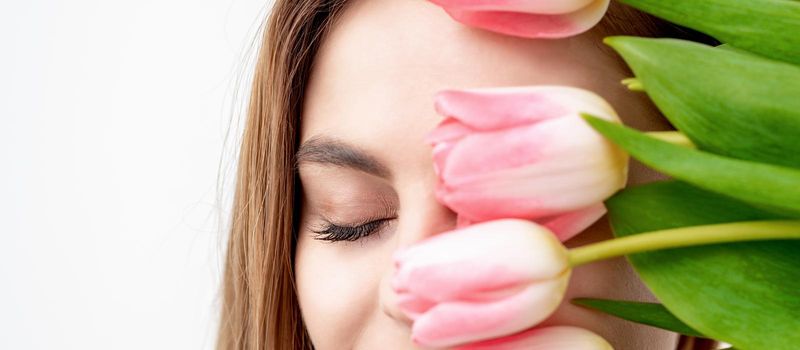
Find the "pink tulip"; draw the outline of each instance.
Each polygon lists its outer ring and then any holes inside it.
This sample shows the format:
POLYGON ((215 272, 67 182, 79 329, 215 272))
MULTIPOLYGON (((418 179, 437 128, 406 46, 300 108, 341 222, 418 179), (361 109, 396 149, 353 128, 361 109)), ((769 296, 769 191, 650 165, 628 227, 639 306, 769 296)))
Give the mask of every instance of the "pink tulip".
POLYGON ((620 121, 612 107, 596 94, 582 89, 562 86, 533 86, 523 87, 483 88, 440 91, 435 98, 435 109, 446 118, 425 138, 433 147, 434 169, 438 177, 436 199, 458 214, 459 228, 472 223, 505 218, 529 219, 547 227, 564 241, 581 232, 605 214, 604 200, 625 186, 627 178, 628 155, 593 129, 581 118, 580 113, 588 113, 612 121, 620 121))
POLYGON ((601 20, 608 8, 610 0, 429 0, 443 8, 454 19, 463 24, 503 34, 529 38, 562 38, 577 35, 590 29, 601 20))
POLYGON ((530 221, 515 219, 501 219, 435 235, 396 253, 394 257, 396 269, 391 285, 398 296, 398 308, 413 322, 412 337, 416 343, 429 347, 446 347, 505 336, 532 327, 550 315, 562 301, 570 273, 566 249, 549 230, 530 221))
POLYGON ((522 349, 529 350, 613 350, 613 347, 603 338, 587 330, 581 328, 565 326, 556 326, 545 328, 536 328, 506 337, 470 344, 462 347, 458 347, 457 350, 518 350, 522 349))

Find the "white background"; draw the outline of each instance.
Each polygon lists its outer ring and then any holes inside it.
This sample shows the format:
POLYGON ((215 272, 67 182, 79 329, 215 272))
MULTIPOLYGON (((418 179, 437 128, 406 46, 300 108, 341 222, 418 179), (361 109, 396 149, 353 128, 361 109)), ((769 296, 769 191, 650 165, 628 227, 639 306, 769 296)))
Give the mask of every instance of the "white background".
POLYGON ((253 53, 248 51, 268 10, 270 0, 70 0, 27 0, 0 2, 0 349, 212 349, 216 336, 218 293, 224 238, 220 228, 225 224, 233 175, 238 127, 253 53))

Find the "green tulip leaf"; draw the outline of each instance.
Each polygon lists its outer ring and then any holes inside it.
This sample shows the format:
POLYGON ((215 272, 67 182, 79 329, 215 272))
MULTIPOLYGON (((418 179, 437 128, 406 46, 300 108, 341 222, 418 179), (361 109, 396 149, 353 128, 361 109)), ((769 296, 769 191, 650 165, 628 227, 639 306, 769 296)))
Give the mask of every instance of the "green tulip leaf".
MULTIPOLYGON (((634 72, 638 81, 653 101, 674 126, 688 137, 702 150, 735 158, 800 168, 800 67, 767 59, 732 48, 716 48, 687 41, 668 39, 650 39, 631 37, 610 37, 605 41, 622 56, 634 72)), ((800 38, 800 31, 795 35, 800 38)))
POLYGON ((733 46, 768 57, 793 63, 800 64, 800 7, 799 1, 779 0, 620 0, 622 2, 667 20, 705 33, 733 46))
MULTIPOLYGON (((678 248, 630 255, 629 259, 641 278, 669 312, 693 329, 712 338, 724 341, 744 350, 782 350, 797 349, 800 339, 800 241, 757 241, 678 248)), ((615 236, 621 237, 650 231, 680 227, 746 221, 786 219, 782 216, 676 181, 665 181, 626 189, 608 200, 609 217, 615 236)))
POLYGON ((597 310, 623 319, 642 324, 644 324, 671 331, 686 335, 700 337, 706 337, 678 319, 667 310, 663 305, 655 303, 650 303, 612 300, 584 298, 572 299, 572 303, 578 305, 597 310))
POLYGON ((618 145, 639 161, 661 172, 707 190, 722 194, 787 216, 800 217, 800 170, 781 166, 731 158, 676 145, 656 139, 622 125, 587 115, 583 115, 588 123, 607 138, 618 145))

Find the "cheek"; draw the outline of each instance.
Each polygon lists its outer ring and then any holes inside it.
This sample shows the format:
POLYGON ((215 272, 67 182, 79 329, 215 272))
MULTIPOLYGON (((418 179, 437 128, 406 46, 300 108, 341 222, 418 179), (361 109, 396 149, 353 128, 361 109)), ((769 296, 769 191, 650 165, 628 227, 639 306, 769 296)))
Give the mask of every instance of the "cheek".
POLYGON ((376 311, 380 276, 378 251, 369 251, 367 246, 362 246, 357 242, 346 247, 338 243, 331 244, 314 240, 309 237, 301 237, 298 243, 295 260, 295 267, 298 297, 305 325, 317 349, 338 349, 352 347, 361 331, 368 325, 371 315, 376 311))

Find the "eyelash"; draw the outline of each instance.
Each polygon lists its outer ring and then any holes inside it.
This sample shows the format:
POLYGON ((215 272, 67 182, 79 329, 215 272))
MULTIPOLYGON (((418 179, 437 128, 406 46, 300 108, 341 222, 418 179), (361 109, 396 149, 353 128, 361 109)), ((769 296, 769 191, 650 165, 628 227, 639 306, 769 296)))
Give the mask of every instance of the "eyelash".
POLYGON ((383 228, 392 218, 381 218, 383 219, 372 220, 362 224, 355 223, 357 224, 338 225, 326 220, 323 227, 318 230, 312 230, 316 235, 315 239, 332 242, 348 241, 352 242, 371 235, 383 228))

